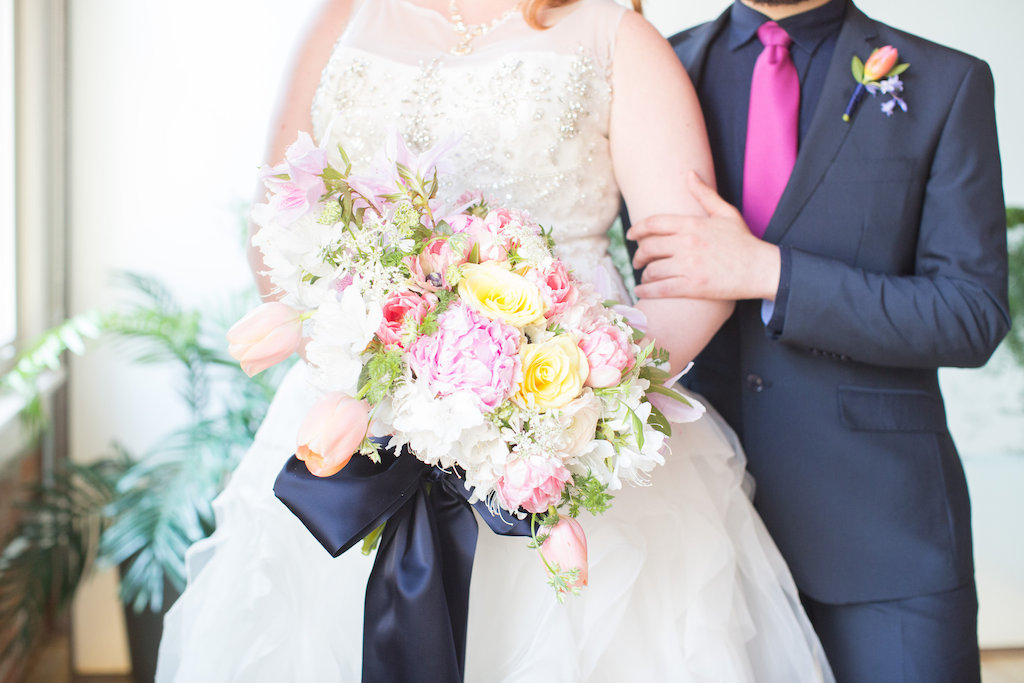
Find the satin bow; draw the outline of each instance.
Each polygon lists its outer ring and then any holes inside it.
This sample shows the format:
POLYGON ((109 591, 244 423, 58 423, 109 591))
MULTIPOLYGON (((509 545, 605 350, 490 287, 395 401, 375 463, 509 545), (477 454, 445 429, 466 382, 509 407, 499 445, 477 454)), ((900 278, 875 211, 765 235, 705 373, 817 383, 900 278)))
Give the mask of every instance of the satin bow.
POLYGON ((496 534, 530 536, 530 522, 492 513, 482 501, 470 505, 464 482, 455 475, 425 464, 406 451, 400 458, 383 451, 380 465, 357 456, 342 470, 329 478, 314 477, 294 455, 279 474, 273 490, 333 557, 345 552, 381 524, 386 522, 366 590, 364 615, 362 683, 424 682, 439 683, 463 681, 470 581, 478 529, 471 507, 475 507, 485 522, 496 534))

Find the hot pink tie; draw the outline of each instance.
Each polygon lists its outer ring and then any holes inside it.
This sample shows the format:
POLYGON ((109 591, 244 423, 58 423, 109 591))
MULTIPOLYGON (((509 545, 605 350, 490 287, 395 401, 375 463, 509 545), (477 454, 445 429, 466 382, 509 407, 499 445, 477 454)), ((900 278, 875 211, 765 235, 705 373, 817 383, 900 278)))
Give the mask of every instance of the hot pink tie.
POLYGON ((789 52, 792 39, 776 22, 768 21, 758 29, 758 37, 765 46, 755 64, 751 86, 743 181, 743 215, 752 233, 759 237, 763 235, 787 183, 796 160, 798 144, 799 78, 789 52))

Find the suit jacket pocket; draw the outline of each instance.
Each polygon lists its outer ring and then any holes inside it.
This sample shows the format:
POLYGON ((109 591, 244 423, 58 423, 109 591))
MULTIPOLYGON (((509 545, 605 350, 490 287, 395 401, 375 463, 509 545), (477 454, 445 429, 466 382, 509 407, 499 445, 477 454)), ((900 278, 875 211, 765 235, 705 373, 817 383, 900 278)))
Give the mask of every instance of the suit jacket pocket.
POLYGON ((883 389, 872 387, 841 386, 838 390, 839 410, 842 423, 849 429, 855 431, 899 432, 943 432, 947 430, 945 410, 940 398, 924 391, 899 389, 883 389))

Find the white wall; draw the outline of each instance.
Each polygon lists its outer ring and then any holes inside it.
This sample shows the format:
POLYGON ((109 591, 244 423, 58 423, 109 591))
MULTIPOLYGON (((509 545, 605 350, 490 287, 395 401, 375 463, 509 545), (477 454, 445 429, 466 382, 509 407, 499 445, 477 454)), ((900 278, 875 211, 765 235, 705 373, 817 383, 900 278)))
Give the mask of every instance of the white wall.
MULTIPOLYGON (((240 215, 251 194, 281 78, 296 40, 318 4, 318 0, 70 0, 70 231, 71 266, 68 275, 73 313, 112 304, 120 294, 108 285, 111 271, 128 269, 163 277, 186 305, 199 305, 245 286, 249 277, 240 246, 240 215)), ((1022 153, 1024 94, 1015 57, 1024 11, 1014 0, 980 0, 969 5, 951 0, 863 0, 858 4, 870 15, 986 58, 995 71, 1008 199, 1024 204, 1024 159, 1022 153)), ((71 388, 71 440, 74 458, 87 459, 103 451, 114 436, 135 452, 143 451, 184 416, 167 375, 124 363, 117 352, 102 351, 74 363, 71 388)), ((76 613, 76 662, 82 672, 115 671, 126 666, 109 576, 84 596, 76 613)), ((665 34, 716 15, 727 0, 648 0, 648 14, 665 34)), ((1005 374, 1002 395, 1018 396, 1021 386, 1017 374, 1005 374)), ((1020 421, 1014 416, 1011 427, 1020 433, 1020 421)), ((971 377, 963 383, 974 388, 980 383, 971 377)))
MULTIPOLYGON (((70 0, 70 20, 70 303, 73 313, 112 305, 124 293, 109 286, 112 271, 131 270, 158 276, 171 286, 185 306, 223 302, 223 295, 243 289, 250 281, 242 249, 242 216, 257 187, 255 180, 280 83, 294 45, 318 0, 70 0)), ((171 429, 180 425, 185 414, 172 386, 177 377, 123 362, 121 350, 102 350, 74 363, 71 379, 71 441, 73 458, 87 459, 103 452, 114 437, 138 454, 171 429)), ((104 575, 80 595, 75 611, 75 661, 81 673, 121 671, 128 667, 112 577, 104 575)))
MULTIPOLYGON (((1024 121, 1024 83, 1020 70, 1020 28, 1024 15, 1024 8, 1018 0, 979 0, 969 3, 958 0, 855 0, 858 7, 872 18, 977 56, 987 61, 993 69, 997 93, 997 120, 999 126, 1005 178, 1004 187, 1008 202, 1024 205, 1024 126, 1018 122, 1024 121)), ((728 0, 644 0, 646 14, 666 36, 698 22, 715 18, 728 4, 728 0)))

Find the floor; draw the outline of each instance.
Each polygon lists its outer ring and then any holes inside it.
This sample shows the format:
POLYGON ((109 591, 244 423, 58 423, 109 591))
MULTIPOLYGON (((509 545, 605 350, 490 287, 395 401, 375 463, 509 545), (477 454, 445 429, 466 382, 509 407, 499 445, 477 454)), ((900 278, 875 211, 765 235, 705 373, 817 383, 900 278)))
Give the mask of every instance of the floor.
MULTIPOLYGON (((67 637, 57 636, 40 649, 22 683, 133 683, 127 676, 71 676, 70 671, 70 649, 67 637)), ((986 651, 982 653, 982 683, 1024 683, 1024 649, 986 651)))

